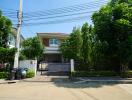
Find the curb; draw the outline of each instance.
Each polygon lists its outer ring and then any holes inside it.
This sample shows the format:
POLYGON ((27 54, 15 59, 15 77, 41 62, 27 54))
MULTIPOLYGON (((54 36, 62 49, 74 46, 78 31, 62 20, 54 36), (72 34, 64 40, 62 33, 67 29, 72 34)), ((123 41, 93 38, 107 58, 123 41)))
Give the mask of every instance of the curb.
POLYGON ((79 81, 73 82, 77 84, 80 83, 109 83, 122 84, 132 84, 132 81, 126 80, 88 80, 90 81, 87 81, 83 82, 79 81))
POLYGON ((77 84, 78 83, 92 83, 90 82, 95 83, 116 83, 119 84, 117 83, 124 84, 132 84, 132 78, 122 79, 124 78, 113 78, 115 79, 111 78, 98 79, 90 78, 73 78, 73 76, 71 80, 75 83, 77 84))
POLYGON ((5 81, 7 80, 2 80, 2 83, 0 80, 0 84, 11 84, 16 83, 20 80, 11 80, 5 81))

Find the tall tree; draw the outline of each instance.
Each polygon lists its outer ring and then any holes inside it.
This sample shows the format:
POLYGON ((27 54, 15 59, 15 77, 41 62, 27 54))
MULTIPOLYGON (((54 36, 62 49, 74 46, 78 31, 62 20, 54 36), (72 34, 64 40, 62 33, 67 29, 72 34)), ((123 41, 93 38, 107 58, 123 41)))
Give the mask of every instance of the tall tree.
POLYGON ((81 51, 83 59, 84 62, 87 63, 89 62, 88 56, 89 54, 89 50, 88 52, 89 48, 89 28, 88 23, 85 23, 82 27, 81 31, 82 33, 82 46, 81 51))
POLYGON ((70 37, 63 42, 62 43, 60 47, 60 49, 62 53, 65 58, 74 59, 79 59, 80 57, 81 44, 82 42, 81 36, 81 32, 79 28, 74 27, 72 33, 71 32, 70 37))
POLYGON ((82 45, 81 49, 82 57, 85 63, 89 63, 90 65, 91 60, 92 46, 94 41, 93 40, 94 36, 93 38, 92 26, 89 26, 88 23, 86 23, 84 24, 83 25, 81 30, 82 34, 82 45))
POLYGON ((84 24, 83 25, 81 30, 82 34, 82 43, 81 52, 83 60, 83 62, 87 64, 91 67, 93 66, 94 61, 95 49, 94 51, 95 47, 94 48, 95 44, 95 41, 96 43, 94 32, 93 34, 93 29, 91 25, 89 27, 88 23, 86 23, 84 24))
POLYGON ((108 47, 107 48, 105 52, 105 55, 108 56, 113 59, 118 59, 120 63, 120 66, 124 67, 121 69, 127 68, 129 62, 132 58, 132 37, 132 6, 129 5, 132 0, 115 0, 114 3, 114 4, 109 3, 107 6, 101 8, 98 12, 94 13, 92 17, 94 25, 95 31, 95 32, 100 40, 102 42, 106 42, 108 47))
POLYGON ((38 37, 32 37, 34 38, 29 38, 25 40, 24 40, 22 44, 23 48, 21 52, 21 53, 27 57, 29 59, 34 59, 39 58, 42 54, 44 50, 44 49, 43 45, 38 37))
POLYGON ((8 63, 12 64, 12 63, 14 59, 14 57, 16 50, 15 48, 10 48, 12 49, 8 48, 7 44, 8 42, 8 37, 11 32, 12 26, 12 24, 10 20, 4 16, 3 17, 1 10, 0 13, 0 63, 8 63))
POLYGON ((1 10, 0 13, 0 47, 7 47, 8 37, 9 33, 11 33, 12 24, 10 20, 4 16, 3 17, 1 10))

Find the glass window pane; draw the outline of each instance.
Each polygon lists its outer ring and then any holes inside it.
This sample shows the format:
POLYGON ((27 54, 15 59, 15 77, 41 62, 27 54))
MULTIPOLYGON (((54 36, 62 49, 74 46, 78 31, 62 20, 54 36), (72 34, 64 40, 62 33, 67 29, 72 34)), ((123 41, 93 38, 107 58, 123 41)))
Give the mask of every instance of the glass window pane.
POLYGON ((60 43, 59 39, 53 38, 54 39, 50 39, 49 44, 52 45, 59 45, 60 43))
POLYGON ((50 39, 50 44, 53 44, 53 39, 50 39))
POLYGON ((54 44, 58 44, 58 39, 54 39, 54 44))

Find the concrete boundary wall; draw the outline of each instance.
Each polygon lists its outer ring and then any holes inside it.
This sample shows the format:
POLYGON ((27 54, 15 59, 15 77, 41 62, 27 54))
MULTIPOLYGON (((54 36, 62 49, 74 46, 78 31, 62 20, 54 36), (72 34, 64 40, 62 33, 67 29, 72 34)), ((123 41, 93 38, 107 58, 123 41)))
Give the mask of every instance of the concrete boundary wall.
POLYGON ((33 70, 34 70, 36 76, 37 68, 37 60, 21 60, 19 63, 19 67, 22 68, 27 68, 33 70))

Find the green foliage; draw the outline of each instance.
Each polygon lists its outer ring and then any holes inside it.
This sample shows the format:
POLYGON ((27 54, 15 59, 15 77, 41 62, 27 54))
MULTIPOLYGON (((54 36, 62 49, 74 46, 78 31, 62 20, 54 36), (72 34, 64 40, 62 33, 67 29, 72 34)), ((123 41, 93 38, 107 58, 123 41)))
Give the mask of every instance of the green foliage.
POLYGON ((129 71, 128 71, 121 73, 121 76, 125 78, 132 78, 132 70, 131 70, 129 71))
POLYGON ((9 62, 13 62, 16 50, 16 48, 13 48, 9 49, 11 48, 6 48, 0 47, 0 62, 2 63, 9 62))
POLYGON ((6 63, 12 63, 14 59, 14 57, 16 50, 15 48, 9 49, 7 45, 8 39, 9 34, 13 32, 11 31, 12 27, 12 24, 10 20, 4 16, 3 17, 1 10, 0 12, 0 63, 3 63, 1 64, 6 63))
POLYGON ((82 46, 81 51, 83 59, 85 63, 89 63, 89 54, 90 50, 89 45, 90 47, 89 43, 90 45, 89 40, 89 27, 87 23, 85 23, 82 27, 81 31, 82 33, 82 46))
POLYGON ((103 55, 109 59, 107 60, 118 59, 119 63, 119 65, 124 66, 122 67, 127 67, 128 65, 128 64, 132 58, 132 32, 131 34, 132 30, 132 6, 129 5, 130 1, 127 2, 123 0, 115 0, 113 4, 108 4, 107 6, 103 7, 97 12, 93 14, 92 18, 93 20, 95 33, 100 41, 102 42, 106 42, 107 43, 107 47, 104 52, 101 53, 105 54, 103 55))
POLYGON ((26 78, 31 78, 35 76, 35 72, 32 70, 28 70, 26 74, 26 78))
POLYGON ((72 72, 71 75, 71 76, 76 77, 98 77, 103 76, 101 77, 105 76, 109 76, 107 77, 112 76, 118 76, 119 74, 119 73, 112 71, 74 71, 76 72, 72 72))
POLYGON ((26 60, 28 58, 21 52, 19 56, 19 60, 26 60))
POLYGON ((75 59, 76 63, 76 67, 75 69, 81 71, 94 69, 95 70, 111 70, 118 71, 120 70, 124 71, 128 70, 128 66, 132 60, 132 0, 110 0, 112 1, 105 6, 104 6, 98 11, 94 13, 92 17, 93 23, 94 24, 93 28, 86 23, 82 26, 81 32, 81 36, 78 34, 79 39, 74 38, 77 36, 71 35, 70 38, 72 39, 67 39, 66 41, 62 43, 61 48, 62 54, 67 58, 71 59, 71 58, 75 59), (78 53, 79 55, 78 59, 76 59, 77 57, 78 53), (77 52, 80 50, 80 53, 77 52))
POLYGON ((2 79, 7 78, 9 73, 7 72, 0 72, 0 79, 2 79))
POLYGON ((23 48, 21 53, 23 53, 21 54, 25 56, 29 59, 33 59, 37 58, 41 56, 44 50, 43 44, 42 43, 38 37, 32 37, 34 38, 29 38, 24 41, 23 42, 22 44, 23 48))
POLYGON ((0 13, 0 47, 7 47, 8 37, 9 33, 11 33, 12 24, 11 21, 4 16, 3 17, 1 10, 0 13))
POLYGON ((95 49, 96 42, 97 42, 95 38, 95 33, 94 35, 92 26, 89 26, 88 23, 87 23, 83 24, 81 31, 82 33, 82 42, 81 51, 83 62, 84 63, 88 64, 91 68, 92 67, 94 63, 95 49))
POLYGON ((126 3, 130 5, 132 4, 132 0, 111 0, 110 4, 114 5, 115 4, 126 3))
POLYGON ((74 59, 79 59, 80 58, 81 44, 82 43, 81 36, 81 32, 79 28, 75 28, 74 26, 72 33, 71 32, 70 37, 63 42, 62 43, 60 47, 60 50, 65 58, 74 59))

